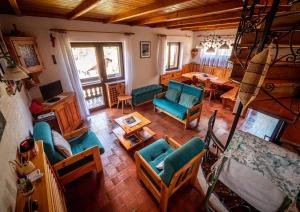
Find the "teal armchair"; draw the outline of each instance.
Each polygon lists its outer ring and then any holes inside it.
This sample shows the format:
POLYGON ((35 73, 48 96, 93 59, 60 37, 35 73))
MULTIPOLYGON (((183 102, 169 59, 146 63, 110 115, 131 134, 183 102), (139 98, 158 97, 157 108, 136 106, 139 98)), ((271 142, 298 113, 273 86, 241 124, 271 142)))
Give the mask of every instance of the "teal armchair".
POLYGON ((194 184, 195 183, 200 163, 205 151, 205 143, 198 137, 194 137, 185 144, 181 146, 181 145, 171 138, 166 137, 165 139, 160 139, 138 151, 135 154, 137 178, 142 181, 160 204, 160 211, 167 211, 169 197, 181 187, 188 183, 194 184), (161 170, 158 166, 163 160, 163 167, 161 170))
POLYGON ((154 107, 154 111, 159 111, 164 113, 185 124, 185 129, 189 127, 191 121, 197 119, 196 127, 198 126, 200 119, 203 102, 203 89, 182 83, 170 80, 172 81, 169 81, 168 88, 167 92, 157 94, 153 102, 154 107), (170 94, 168 97, 168 93, 170 94))
POLYGON ((102 164, 100 154, 104 153, 104 149, 101 143, 95 134, 86 128, 81 128, 70 133, 64 135, 65 138, 70 144, 73 156, 67 158, 55 149, 52 137, 52 132, 50 127, 48 123, 44 122, 40 122, 35 124, 33 132, 33 136, 35 141, 42 140, 44 148, 45 153, 48 159, 63 186, 64 185, 74 180, 92 170, 96 169, 99 174, 102 170, 102 164))

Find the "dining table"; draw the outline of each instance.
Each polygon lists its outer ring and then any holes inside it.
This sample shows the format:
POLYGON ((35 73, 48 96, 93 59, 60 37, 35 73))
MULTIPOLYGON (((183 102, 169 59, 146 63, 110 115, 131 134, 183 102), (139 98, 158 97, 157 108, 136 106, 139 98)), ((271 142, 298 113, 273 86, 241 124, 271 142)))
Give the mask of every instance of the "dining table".
POLYGON ((189 73, 182 74, 182 76, 187 78, 192 79, 194 75, 195 76, 201 81, 204 82, 208 79, 210 79, 210 81, 214 84, 219 85, 223 85, 230 81, 229 80, 221 78, 218 77, 207 73, 201 72, 187 72, 189 73))

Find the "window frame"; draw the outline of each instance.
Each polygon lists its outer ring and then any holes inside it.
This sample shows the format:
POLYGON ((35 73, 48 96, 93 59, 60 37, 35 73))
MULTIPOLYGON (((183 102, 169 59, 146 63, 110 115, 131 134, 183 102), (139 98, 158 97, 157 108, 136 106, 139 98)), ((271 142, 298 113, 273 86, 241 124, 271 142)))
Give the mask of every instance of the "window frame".
POLYGON ((180 61, 181 47, 181 42, 167 42, 167 56, 166 71, 171 71, 178 70, 180 61), (169 47, 173 44, 179 45, 178 46, 178 53, 177 62, 177 66, 175 67, 170 68, 170 54, 171 48, 169 47))
POLYGON ((123 80, 125 79, 124 62, 124 58, 123 43, 121 42, 71 42, 71 47, 78 48, 90 47, 94 47, 96 50, 96 57, 99 74, 99 75, 101 79, 98 79, 98 77, 96 77, 88 79, 80 80, 82 84, 96 83, 101 81, 102 83, 113 82, 123 80), (108 78, 105 67, 104 56, 103 47, 107 47, 105 46, 116 46, 120 48, 119 60, 120 60, 121 75, 119 76, 108 78))

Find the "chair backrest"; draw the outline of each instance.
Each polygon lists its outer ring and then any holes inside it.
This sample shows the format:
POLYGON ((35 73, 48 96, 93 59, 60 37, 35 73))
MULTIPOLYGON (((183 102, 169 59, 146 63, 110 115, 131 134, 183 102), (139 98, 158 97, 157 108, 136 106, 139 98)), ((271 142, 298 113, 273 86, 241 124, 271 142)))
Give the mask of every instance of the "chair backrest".
POLYGON ((56 150, 54 146, 52 136, 52 132, 50 127, 48 123, 44 122, 39 122, 34 125, 33 134, 33 136, 35 141, 42 140, 43 142, 44 150, 50 163, 53 164, 65 159, 65 157, 57 151, 56 150))
POLYGON ((198 171, 200 160, 204 153, 205 143, 198 137, 194 137, 185 144, 180 147, 167 156, 164 162, 164 168, 161 174, 161 178, 166 185, 174 188, 180 185, 188 179, 190 179, 196 168, 198 171))
POLYGON ((199 82, 199 80, 196 76, 192 76, 192 80, 191 80, 193 85, 198 86, 199 82))
POLYGON ((203 89, 199 87, 192 86, 190 85, 184 84, 182 89, 182 93, 185 93, 196 97, 200 99, 198 100, 201 100, 203 96, 203 89))
POLYGON ((176 91, 182 92, 182 91, 184 84, 182 83, 171 80, 170 80, 168 84, 168 89, 171 89, 169 88, 173 89, 178 90, 176 91))
POLYGON ((206 79, 204 84, 206 89, 209 89, 213 87, 213 84, 210 79, 206 79))

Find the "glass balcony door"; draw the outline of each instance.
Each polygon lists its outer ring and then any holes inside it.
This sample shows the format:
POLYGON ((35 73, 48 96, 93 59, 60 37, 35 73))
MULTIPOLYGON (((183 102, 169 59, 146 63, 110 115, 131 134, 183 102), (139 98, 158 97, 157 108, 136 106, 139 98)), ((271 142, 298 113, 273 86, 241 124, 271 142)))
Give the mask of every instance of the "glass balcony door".
POLYGON ((123 58, 122 43, 71 43, 72 50, 76 66, 81 82, 84 96, 88 107, 90 111, 105 107, 107 104, 106 100, 105 83, 119 80, 124 79, 123 58))

